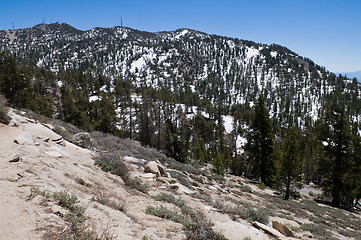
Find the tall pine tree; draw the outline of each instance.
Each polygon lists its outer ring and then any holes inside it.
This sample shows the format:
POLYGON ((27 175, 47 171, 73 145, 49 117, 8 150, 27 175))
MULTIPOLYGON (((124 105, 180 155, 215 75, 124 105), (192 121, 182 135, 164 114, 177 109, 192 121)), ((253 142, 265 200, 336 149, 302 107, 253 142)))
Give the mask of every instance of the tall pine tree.
POLYGON ((254 117, 250 127, 247 137, 247 143, 245 147, 246 153, 247 151, 248 158, 251 163, 251 170, 252 174, 256 179, 261 178, 261 181, 270 187, 272 184, 272 177, 274 173, 274 163, 272 158, 273 146, 273 141, 274 137, 272 131, 272 125, 269 116, 269 112, 265 106, 265 101, 264 96, 260 95, 254 107, 254 117))

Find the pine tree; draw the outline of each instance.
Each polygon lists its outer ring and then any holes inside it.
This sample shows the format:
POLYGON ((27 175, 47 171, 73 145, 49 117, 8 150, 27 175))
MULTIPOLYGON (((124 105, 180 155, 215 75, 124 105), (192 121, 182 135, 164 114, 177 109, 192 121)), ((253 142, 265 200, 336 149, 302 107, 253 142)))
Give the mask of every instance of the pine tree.
POLYGON ((324 116, 322 120, 323 126, 322 141, 325 147, 326 154, 321 163, 320 164, 320 171, 324 178, 323 186, 325 191, 331 193, 332 199, 332 204, 335 206, 339 206, 342 204, 348 204, 343 201, 349 193, 344 191, 344 178, 350 166, 350 152, 352 144, 351 139, 351 130, 342 95, 338 94, 332 94, 328 103, 324 107, 324 116))
POLYGON ((20 70, 17 65, 15 59, 9 55, 5 52, 0 52, 0 92, 3 93, 10 103, 22 108, 26 108, 31 106, 33 102, 32 89, 31 90, 30 80, 26 78, 23 74, 21 74, 20 70))
POLYGON ((289 127, 287 134, 284 141, 282 145, 282 150, 280 159, 279 168, 277 173, 281 181, 285 186, 285 200, 288 200, 290 196, 290 189, 292 184, 299 183, 302 179, 302 159, 300 155, 299 143, 298 138, 298 127, 289 127))
POLYGON ((265 101, 264 96, 260 95, 254 107, 254 118, 251 124, 250 129, 247 136, 247 143, 245 147, 246 153, 247 151, 248 158, 251 163, 251 173, 257 180, 260 176, 262 182, 269 186, 273 185, 272 184, 272 177, 274 173, 274 163, 272 158, 273 146, 273 138, 272 127, 271 122, 269 117, 269 113, 265 106, 265 101))

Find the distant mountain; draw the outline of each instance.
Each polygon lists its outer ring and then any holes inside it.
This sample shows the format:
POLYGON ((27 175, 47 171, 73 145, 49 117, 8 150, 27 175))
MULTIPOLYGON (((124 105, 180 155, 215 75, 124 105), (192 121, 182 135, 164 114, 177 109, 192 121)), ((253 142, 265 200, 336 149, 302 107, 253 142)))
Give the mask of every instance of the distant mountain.
MULTIPOLYGON (((121 78, 130 79, 136 87, 166 88, 170 91, 182 94, 193 93, 198 95, 202 99, 208 99, 213 103, 224 106, 226 109, 236 104, 252 105, 256 96, 263 92, 267 98, 267 104, 272 116, 277 116, 281 121, 288 120, 302 121, 308 117, 314 119, 318 117, 323 97, 337 88, 341 91, 354 95, 351 98, 360 100, 361 92, 360 84, 356 85, 346 78, 338 79, 335 75, 324 68, 284 47, 275 44, 267 45, 250 41, 212 35, 188 29, 179 29, 174 31, 153 33, 140 31, 124 27, 102 28, 97 28, 87 31, 80 31, 67 24, 40 24, 31 28, 12 31, 0 31, 0 50, 9 51, 22 65, 35 65, 49 69, 56 72, 74 68, 93 74, 101 73, 112 79, 121 78)), ((361 110, 357 110, 356 115, 360 115, 361 110)))

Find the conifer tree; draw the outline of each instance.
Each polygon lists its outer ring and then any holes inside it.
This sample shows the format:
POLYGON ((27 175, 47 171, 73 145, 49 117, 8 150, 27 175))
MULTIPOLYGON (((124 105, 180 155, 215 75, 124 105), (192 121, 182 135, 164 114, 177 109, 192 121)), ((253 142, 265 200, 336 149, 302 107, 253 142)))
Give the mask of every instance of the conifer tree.
POLYGON ((344 101, 341 94, 332 94, 328 103, 324 107, 324 116, 322 120, 323 125, 322 141, 324 145, 326 153, 320 164, 320 172, 325 180, 324 179, 323 186, 324 190, 332 195, 332 204, 335 206, 339 206, 342 204, 346 204, 343 199, 347 198, 348 193, 344 191, 344 178, 351 164, 350 159, 350 152, 352 144, 351 139, 351 132, 350 123, 349 123, 344 101))
POLYGON ((285 200, 288 200, 290 196, 291 184, 299 183, 302 179, 302 159, 300 155, 299 143, 298 138, 298 131, 297 127, 289 127, 289 129, 282 145, 282 150, 280 159, 279 168, 277 174, 280 180, 285 186, 285 200))
POLYGON ((272 184, 272 177, 274 173, 274 163, 272 158, 273 146, 273 138, 272 127, 271 122, 269 117, 269 113, 265 106, 265 101, 264 96, 260 95, 254 107, 254 118, 251 124, 250 129, 247 136, 247 143, 245 147, 249 160, 251 164, 251 173, 256 179, 261 178, 261 181, 270 187, 272 184))

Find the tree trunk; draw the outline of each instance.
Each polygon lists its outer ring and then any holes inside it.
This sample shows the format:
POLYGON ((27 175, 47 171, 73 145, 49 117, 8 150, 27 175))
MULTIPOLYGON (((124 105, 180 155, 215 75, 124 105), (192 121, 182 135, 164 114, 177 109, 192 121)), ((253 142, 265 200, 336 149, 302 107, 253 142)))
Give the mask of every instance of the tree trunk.
POLYGON ((288 200, 290 196, 290 180, 291 179, 287 178, 286 189, 285 200, 288 200))

